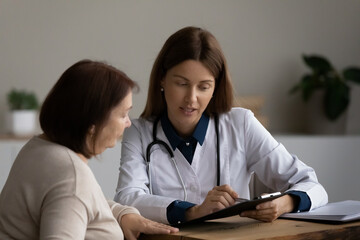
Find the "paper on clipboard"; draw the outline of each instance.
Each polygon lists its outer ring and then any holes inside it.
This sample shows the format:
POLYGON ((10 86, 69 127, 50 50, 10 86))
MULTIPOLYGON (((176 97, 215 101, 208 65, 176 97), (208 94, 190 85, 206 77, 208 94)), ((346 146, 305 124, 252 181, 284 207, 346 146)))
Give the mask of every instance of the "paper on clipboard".
POLYGON ((275 194, 271 195, 270 193, 267 197, 261 197, 251 200, 243 200, 236 204, 216 212, 206 215, 202 217, 185 222, 178 224, 173 225, 176 226, 187 225, 206 221, 215 219, 228 217, 240 214, 241 212, 249 210, 253 210, 258 204, 272 200, 278 198, 287 194, 288 193, 284 193, 280 194, 275 194))

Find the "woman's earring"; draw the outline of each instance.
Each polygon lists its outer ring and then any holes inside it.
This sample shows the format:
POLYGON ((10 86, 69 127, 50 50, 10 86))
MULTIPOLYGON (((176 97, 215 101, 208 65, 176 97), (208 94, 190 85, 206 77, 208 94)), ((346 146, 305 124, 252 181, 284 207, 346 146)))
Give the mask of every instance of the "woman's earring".
POLYGON ((161 87, 160 91, 161 89, 161 92, 164 92, 164 88, 161 87))

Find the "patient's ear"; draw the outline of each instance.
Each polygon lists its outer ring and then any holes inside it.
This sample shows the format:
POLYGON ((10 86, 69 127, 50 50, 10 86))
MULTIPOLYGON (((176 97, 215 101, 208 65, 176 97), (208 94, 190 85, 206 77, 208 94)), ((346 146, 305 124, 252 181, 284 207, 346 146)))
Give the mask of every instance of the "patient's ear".
POLYGON ((91 125, 91 127, 89 129, 88 134, 91 136, 93 136, 95 132, 95 125, 91 125))

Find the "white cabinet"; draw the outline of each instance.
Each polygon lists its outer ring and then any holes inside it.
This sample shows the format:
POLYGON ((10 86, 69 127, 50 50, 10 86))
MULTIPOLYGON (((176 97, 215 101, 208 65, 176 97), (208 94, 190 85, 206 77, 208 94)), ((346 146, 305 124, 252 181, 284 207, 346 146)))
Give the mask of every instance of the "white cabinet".
POLYGON ((12 165, 12 164, 16 157, 18 153, 26 142, 25 140, 0 140, 0 190, 2 189, 5 183, 12 165))
POLYGON ((298 156, 306 164, 314 168, 319 181, 325 188, 329 196, 329 202, 332 202, 346 200, 360 200, 360 186, 359 182, 360 174, 360 135, 332 136, 327 136, 323 135, 319 136, 311 136, 305 135, 301 136, 275 135, 274 137, 286 147, 288 151, 298 156))

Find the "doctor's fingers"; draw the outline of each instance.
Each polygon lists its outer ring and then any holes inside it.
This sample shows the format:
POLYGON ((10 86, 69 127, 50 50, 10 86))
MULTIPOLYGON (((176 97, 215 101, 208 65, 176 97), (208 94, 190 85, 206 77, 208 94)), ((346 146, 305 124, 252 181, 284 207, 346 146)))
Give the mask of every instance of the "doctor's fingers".
POLYGON ((243 217, 248 217, 256 219, 262 221, 269 222, 273 221, 278 218, 281 214, 281 212, 279 208, 279 205, 272 201, 268 201, 270 202, 263 203, 256 206, 256 210, 245 211, 239 215, 243 217))
POLYGON ((220 209, 231 206, 232 205, 235 203, 235 200, 229 195, 230 194, 217 192, 213 194, 209 194, 207 198, 212 204, 213 205, 220 209))
POLYGON ((220 210, 224 209, 226 206, 222 203, 218 201, 213 201, 210 199, 205 199, 205 200, 200 206, 199 212, 201 212, 201 215, 199 216, 203 216, 220 210))
POLYGON ((231 195, 228 192, 220 191, 214 189, 210 191, 209 190, 208 196, 213 196, 215 198, 219 198, 220 200, 224 200, 230 204, 231 205, 235 203, 236 199, 231 195))
POLYGON ((240 214, 241 217, 247 217, 255 219, 260 221, 267 222, 271 222, 275 220, 279 217, 278 211, 274 211, 274 209, 266 209, 264 210, 253 210, 245 211, 240 214))
POLYGON ((216 186, 212 189, 218 191, 226 192, 233 198, 238 198, 238 194, 232 189, 230 185, 226 184, 225 185, 217 186, 216 186))

